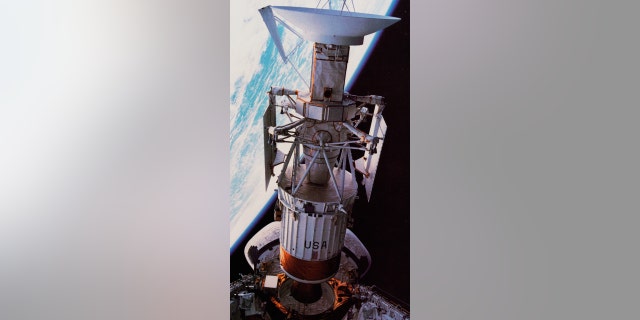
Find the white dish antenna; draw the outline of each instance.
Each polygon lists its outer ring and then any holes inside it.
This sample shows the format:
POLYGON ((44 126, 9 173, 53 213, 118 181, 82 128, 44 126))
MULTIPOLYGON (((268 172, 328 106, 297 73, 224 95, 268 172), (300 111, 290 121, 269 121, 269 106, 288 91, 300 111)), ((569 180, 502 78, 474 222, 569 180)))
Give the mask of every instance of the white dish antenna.
POLYGON ((335 10, 299 7, 283 6, 271 6, 273 13, 288 22, 294 27, 300 30, 302 38, 309 41, 331 44, 342 45, 362 45, 364 36, 385 28, 401 20, 395 17, 335 10))
POLYGON ((299 35, 304 39, 309 41, 329 44, 344 45, 361 45, 365 36, 385 28, 401 20, 395 17, 353 12, 324 9, 285 6, 268 6, 259 10, 271 34, 278 43, 279 37, 275 34, 275 19, 288 23, 292 27, 301 31, 299 35))

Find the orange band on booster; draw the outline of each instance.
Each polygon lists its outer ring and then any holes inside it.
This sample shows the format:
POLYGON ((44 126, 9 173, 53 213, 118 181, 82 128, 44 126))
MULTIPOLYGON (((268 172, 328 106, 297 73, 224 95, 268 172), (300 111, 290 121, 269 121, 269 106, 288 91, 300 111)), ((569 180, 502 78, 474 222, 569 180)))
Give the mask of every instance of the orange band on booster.
POLYGON ((340 263, 341 254, 338 254, 334 257, 327 260, 317 261, 308 261, 297 258, 291 255, 280 246, 280 264, 285 271, 292 276, 299 279, 309 281, 319 281, 333 276, 338 270, 340 263))

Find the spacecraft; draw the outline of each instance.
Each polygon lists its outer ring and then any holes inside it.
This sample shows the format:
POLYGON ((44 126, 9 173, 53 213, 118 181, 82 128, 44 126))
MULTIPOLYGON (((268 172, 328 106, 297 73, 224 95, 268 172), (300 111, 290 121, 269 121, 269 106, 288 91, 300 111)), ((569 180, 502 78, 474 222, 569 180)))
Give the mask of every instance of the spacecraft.
POLYGON ((369 270, 371 257, 365 246, 350 229, 353 223, 352 212, 361 185, 370 200, 386 131, 386 124, 382 115, 385 106, 384 97, 375 95, 359 96, 344 91, 350 45, 362 45, 364 37, 398 22, 399 18, 341 10, 282 6, 268 6, 259 10, 283 61, 289 61, 276 28, 278 22, 303 40, 313 42, 311 75, 307 90, 272 86, 268 94, 268 106, 263 117, 265 162, 265 184, 268 188, 271 177, 277 177, 277 199, 274 211, 274 220, 254 235, 244 249, 245 256, 253 271, 230 284, 231 319, 409 319, 408 307, 394 300, 376 287, 363 285, 358 282, 369 270), (365 124, 369 127, 367 131, 358 128, 365 124))

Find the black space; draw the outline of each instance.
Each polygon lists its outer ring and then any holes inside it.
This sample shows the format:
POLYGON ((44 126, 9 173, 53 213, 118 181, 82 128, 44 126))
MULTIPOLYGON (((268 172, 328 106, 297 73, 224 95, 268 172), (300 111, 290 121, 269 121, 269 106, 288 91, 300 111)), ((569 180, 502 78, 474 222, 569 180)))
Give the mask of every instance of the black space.
MULTIPOLYGON (((366 203, 366 195, 363 188, 353 209, 354 225, 352 229, 369 251, 372 258, 372 266, 367 275, 360 281, 364 284, 373 285, 408 303, 410 282, 409 269, 409 219, 410 215, 409 204, 409 76, 409 1, 400 0, 391 15, 403 19, 397 23, 383 30, 364 67, 348 92, 357 95, 380 95, 385 97, 386 107, 383 114, 388 127, 370 203, 366 203)), ((231 256, 230 276, 232 280, 237 279, 239 273, 248 273, 252 271, 244 257, 244 247, 250 236, 240 242, 236 250, 231 256)), ((252 235, 273 220, 272 204, 254 228, 247 234, 252 235)))

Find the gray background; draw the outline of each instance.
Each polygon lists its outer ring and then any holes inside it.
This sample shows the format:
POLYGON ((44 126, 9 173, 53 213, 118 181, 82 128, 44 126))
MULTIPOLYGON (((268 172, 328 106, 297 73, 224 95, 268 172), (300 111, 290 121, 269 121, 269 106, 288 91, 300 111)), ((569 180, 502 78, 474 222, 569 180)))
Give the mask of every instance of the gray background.
POLYGON ((637 319, 640 294, 638 239, 640 175, 639 128, 640 55, 638 5, 628 1, 412 1, 411 105, 412 311, 416 319, 637 319))
MULTIPOLYGON (((81 3, 60 0, 55 2, 29 1, 2 4, 0 120, 0 219, 0 319, 221 319, 228 313, 228 81, 228 4, 208 1, 85 1, 81 3)), ((539 1, 414 1, 411 6, 411 122, 412 239, 411 250, 412 314, 414 319, 638 319, 638 175, 638 90, 639 86, 638 9, 632 2, 539 1)))

